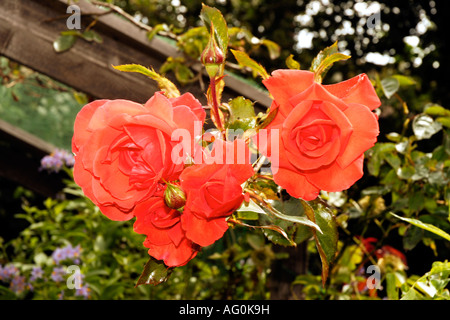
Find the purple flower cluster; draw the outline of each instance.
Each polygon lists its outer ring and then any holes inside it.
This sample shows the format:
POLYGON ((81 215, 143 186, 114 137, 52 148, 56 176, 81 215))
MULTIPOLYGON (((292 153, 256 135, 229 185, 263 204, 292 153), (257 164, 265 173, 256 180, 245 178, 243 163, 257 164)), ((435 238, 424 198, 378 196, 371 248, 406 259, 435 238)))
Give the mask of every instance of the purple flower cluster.
POLYGON ((11 290, 12 291, 18 294, 24 292, 26 288, 31 288, 30 284, 26 283, 25 278, 24 276, 20 276, 19 271, 17 267, 11 264, 9 264, 5 266, 0 265, 0 281, 6 282, 10 282, 9 286, 11 290))
POLYGON ((55 263, 59 266, 60 262, 68 259, 72 260, 75 264, 79 264, 80 263, 80 259, 79 258, 81 253, 81 249, 80 244, 73 248, 71 244, 68 245, 62 248, 58 248, 52 253, 52 257, 55 263))
POLYGON ((19 271, 17 267, 11 264, 9 264, 4 267, 0 265, 0 281, 4 281, 5 282, 10 281, 13 277, 17 275, 19 271))
MULTIPOLYGON (((64 282, 67 278, 68 270, 65 263, 72 263, 78 265, 80 264, 81 249, 80 245, 74 246, 69 244, 63 247, 59 247, 54 250, 51 256, 55 264, 50 268, 45 268, 36 265, 30 270, 21 270, 25 272, 23 276, 17 265, 10 263, 4 265, 0 265, 0 282, 9 285, 10 290, 19 295, 23 293, 27 290, 33 291, 37 288, 44 286, 52 285, 63 289, 58 298, 63 299, 67 292, 64 288, 64 282)), ((70 287, 68 281, 66 284, 68 289, 75 289, 74 294, 75 297, 83 297, 86 299, 90 298, 90 289, 88 284, 84 282, 84 275, 80 273, 79 267, 74 275, 77 276, 75 288, 70 287)))
POLYGON ((49 172, 59 172, 64 166, 69 167, 73 167, 74 163, 74 157, 72 154, 65 150, 60 149, 56 149, 51 155, 46 156, 41 159, 41 165, 40 170, 46 170, 49 172))
POLYGON ((85 285, 81 286, 81 288, 80 289, 76 289, 75 296, 83 296, 85 298, 89 298, 90 294, 90 289, 86 283, 85 285))

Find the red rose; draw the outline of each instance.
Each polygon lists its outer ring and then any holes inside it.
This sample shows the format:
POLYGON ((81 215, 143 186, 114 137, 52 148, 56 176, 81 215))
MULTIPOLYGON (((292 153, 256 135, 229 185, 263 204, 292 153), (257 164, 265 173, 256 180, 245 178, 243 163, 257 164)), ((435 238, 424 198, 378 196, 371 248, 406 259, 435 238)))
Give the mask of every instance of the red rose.
POLYGON ((149 255, 159 260, 163 260, 166 266, 171 267, 182 266, 195 257, 200 247, 187 238, 185 232, 182 228, 181 223, 181 214, 178 210, 169 208, 166 204, 162 196, 156 196, 151 198, 143 203, 137 205, 135 209, 136 219, 134 226, 134 231, 141 234, 145 234, 146 238, 143 245, 148 248, 149 255))
POLYGON ((314 74, 308 71, 292 70, 276 70, 264 83, 274 98, 271 110, 279 109, 275 118, 262 134, 268 133, 267 142, 259 138, 260 151, 271 159, 275 182, 287 190, 291 196, 308 200, 315 199, 320 190, 332 192, 345 190, 362 177, 364 152, 375 144, 379 132, 377 115, 370 111, 380 106, 380 100, 366 75, 362 74, 341 83, 330 85, 324 85, 314 82, 314 74), (270 137, 274 130, 278 130, 278 139, 272 142, 270 137))
POLYGON ((192 138, 191 144, 194 145, 194 121, 204 121, 205 115, 200 103, 190 94, 185 94, 181 97, 169 99, 160 93, 157 93, 144 105, 125 100, 98 100, 87 105, 78 113, 74 126, 74 134, 72 142, 72 149, 75 155, 74 178, 76 183, 81 186, 86 196, 90 198, 106 216, 113 220, 127 220, 133 217, 132 212, 136 205, 152 196, 159 184, 164 181, 176 180, 184 167, 184 163, 180 162, 174 163, 171 156, 172 149, 180 142, 171 140, 171 136, 174 131, 181 128, 189 131, 192 138))
POLYGON ((248 147, 243 140, 238 139, 233 142, 227 142, 217 139, 214 144, 211 154, 207 155, 203 163, 187 167, 180 176, 181 187, 186 194, 187 199, 181 219, 187 237, 194 242, 202 246, 208 246, 223 236, 228 227, 226 218, 239 208, 244 199, 241 184, 254 174, 250 160, 248 147))

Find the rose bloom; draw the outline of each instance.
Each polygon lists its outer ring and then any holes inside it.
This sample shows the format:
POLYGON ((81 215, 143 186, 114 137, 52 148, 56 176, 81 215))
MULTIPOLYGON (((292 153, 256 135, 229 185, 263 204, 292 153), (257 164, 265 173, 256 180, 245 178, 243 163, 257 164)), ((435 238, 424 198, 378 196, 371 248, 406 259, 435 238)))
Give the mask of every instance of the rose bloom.
POLYGON ((160 189, 148 200, 137 205, 134 210, 136 221, 134 225, 134 232, 147 235, 143 245, 149 249, 148 253, 153 257, 164 262, 167 267, 182 266, 195 257, 201 247, 209 245, 220 239, 228 228, 226 218, 232 214, 242 203, 244 199, 241 184, 254 174, 250 160, 248 147, 242 139, 231 142, 216 139, 211 152, 205 151, 203 158, 197 158, 200 163, 186 167, 180 176, 180 185, 172 184, 171 196, 164 199, 168 187, 165 185, 160 189), (169 207, 174 204, 169 200, 177 198, 181 191, 186 196, 180 197, 186 200, 183 207, 177 210, 169 207))
POLYGON ((148 248, 148 254, 156 259, 164 261, 164 264, 169 267, 183 266, 193 258, 194 258, 201 248, 186 237, 186 232, 182 229, 181 219, 182 213, 175 209, 169 208, 165 202, 163 195, 158 192, 158 195, 151 198, 147 201, 137 205, 135 210, 136 218, 134 225, 134 231, 141 234, 145 234, 146 238, 143 244, 148 248))
POLYGON ((250 152, 245 142, 240 139, 230 142, 216 139, 212 149, 201 164, 196 164, 186 168, 180 176, 180 186, 186 194, 187 200, 181 217, 182 225, 187 237, 194 242, 202 246, 210 245, 223 236, 228 228, 227 219, 235 210, 239 208, 244 200, 243 191, 241 185, 254 174, 250 159, 250 152))
POLYGON ((203 124, 205 117, 205 113, 200 102, 188 93, 176 98, 167 99, 162 93, 157 93, 143 105, 127 100, 98 100, 84 106, 77 116, 74 125, 74 135, 72 141, 72 150, 75 155, 74 180, 82 189, 86 196, 90 198, 100 209, 102 213, 113 220, 127 220, 132 218, 135 206, 149 199, 164 181, 177 180, 185 164, 181 161, 176 164, 172 161, 171 151, 180 141, 172 141, 171 136, 173 131, 181 128, 189 131, 192 138, 192 150, 194 150, 194 122, 199 120, 203 124))
POLYGON ((301 70, 276 70, 264 83, 274 99, 270 110, 277 112, 275 118, 266 129, 269 135, 266 143, 260 138, 259 150, 270 158, 277 157, 276 161, 271 161, 280 165, 274 170, 274 181, 294 197, 309 200, 315 199, 321 190, 335 192, 347 189, 363 176, 363 164, 364 152, 374 145, 379 133, 378 118, 372 111, 381 105, 380 101, 368 77, 364 74, 336 84, 324 85, 314 82, 314 73, 301 70), (272 130, 278 130, 279 139, 274 142, 279 146, 273 146, 270 137, 272 130))

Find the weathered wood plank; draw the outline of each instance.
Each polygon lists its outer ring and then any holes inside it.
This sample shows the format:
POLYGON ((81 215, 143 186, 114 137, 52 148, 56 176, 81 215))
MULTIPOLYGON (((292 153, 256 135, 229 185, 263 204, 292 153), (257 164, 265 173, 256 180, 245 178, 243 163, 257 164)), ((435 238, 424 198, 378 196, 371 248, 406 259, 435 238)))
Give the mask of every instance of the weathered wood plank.
POLYGON ((0 132, 2 132, 4 136, 8 136, 10 140, 14 140, 19 141, 24 145, 31 147, 42 154, 49 154, 54 151, 56 147, 49 143, 15 126, 11 125, 11 124, 0 119, 0 132))
POLYGON ((54 196, 60 191, 63 186, 61 179, 61 175, 55 174, 50 174, 44 171, 40 171, 40 159, 55 150, 54 146, 10 124, 0 120, 0 176, 14 182, 18 185, 23 186, 42 196, 54 196))
MULTIPOLYGON (((158 88, 155 83, 140 75, 121 73, 113 69, 110 65, 137 63, 158 69, 168 56, 175 56, 180 54, 175 47, 158 38, 148 41, 145 31, 113 14, 100 16, 95 27, 103 39, 103 44, 89 43, 80 39, 68 52, 56 53, 51 45, 61 31, 67 30, 65 19, 60 18, 66 14, 68 0, 1 0, 0 5, 0 54, 64 83, 95 98, 105 98, 109 99, 122 98, 144 103, 158 88)), ((224 100, 240 95, 256 101, 258 109, 266 109, 270 104, 270 100, 266 94, 250 85, 234 78, 227 77, 224 95, 224 100)), ((197 83, 179 88, 184 92, 188 91, 204 102, 204 93, 197 83)), ((76 3, 84 13, 93 13, 102 10, 83 0, 76 3)), ((91 21, 89 17, 82 16, 82 25, 86 26, 91 21)))

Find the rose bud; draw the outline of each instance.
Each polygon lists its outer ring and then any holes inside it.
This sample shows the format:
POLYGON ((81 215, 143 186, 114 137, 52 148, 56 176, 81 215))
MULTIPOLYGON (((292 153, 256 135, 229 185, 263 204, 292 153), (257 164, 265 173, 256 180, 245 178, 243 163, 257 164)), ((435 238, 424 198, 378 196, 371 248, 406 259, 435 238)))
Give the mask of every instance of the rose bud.
POLYGON ((224 63, 224 55, 222 51, 217 44, 214 33, 213 25, 211 23, 211 31, 210 38, 207 45, 202 53, 200 58, 202 63, 205 67, 208 74, 211 78, 216 76, 220 67, 220 65, 224 63))
POLYGON ((167 206, 173 209, 178 209, 183 208, 186 202, 186 197, 185 193, 181 190, 181 188, 177 186, 170 183, 167 183, 167 187, 164 194, 164 199, 167 206))

